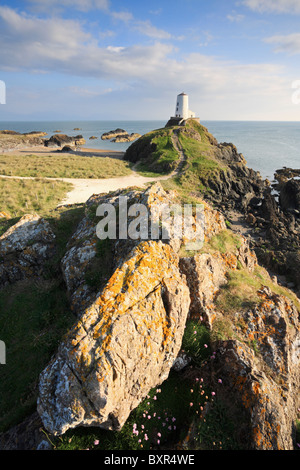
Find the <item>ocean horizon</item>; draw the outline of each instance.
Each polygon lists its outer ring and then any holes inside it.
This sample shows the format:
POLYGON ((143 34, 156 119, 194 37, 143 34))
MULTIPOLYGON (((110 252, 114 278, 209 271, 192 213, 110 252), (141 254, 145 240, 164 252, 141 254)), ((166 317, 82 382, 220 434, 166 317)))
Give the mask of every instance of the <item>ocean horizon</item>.
MULTIPOLYGON (((300 168, 300 121, 214 121, 204 120, 200 122, 217 139, 219 143, 226 142, 234 144, 239 152, 243 154, 247 162, 248 167, 260 172, 262 177, 273 181, 275 171, 283 167, 300 168)), ((138 133, 143 135, 153 130, 166 126, 167 120, 113 120, 85 121, 73 120, 71 121, 0 121, 0 128, 24 133, 34 131, 46 132, 50 136, 59 131, 70 136, 81 135, 85 138, 87 144, 83 147, 107 150, 125 151, 132 143, 114 143, 100 138, 102 134, 118 128, 123 129, 129 133, 138 133), (98 138, 90 140, 91 135, 98 138)))

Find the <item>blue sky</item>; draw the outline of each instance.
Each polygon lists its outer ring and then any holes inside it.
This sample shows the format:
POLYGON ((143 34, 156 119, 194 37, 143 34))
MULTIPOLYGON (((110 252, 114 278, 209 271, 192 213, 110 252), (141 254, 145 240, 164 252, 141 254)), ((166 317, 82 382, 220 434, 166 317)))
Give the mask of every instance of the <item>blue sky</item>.
POLYGON ((285 120, 298 121, 300 117, 300 104, 293 99, 300 80, 300 0, 157 0, 147 2, 132 0, 39 0, 11 1, 0 1, 0 79, 6 84, 6 104, 0 104, 0 120, 98 120, 153 119, 166 120, 174 113, 177 94, 183 91, 189 95, 191 109, 203 120, 285 120))

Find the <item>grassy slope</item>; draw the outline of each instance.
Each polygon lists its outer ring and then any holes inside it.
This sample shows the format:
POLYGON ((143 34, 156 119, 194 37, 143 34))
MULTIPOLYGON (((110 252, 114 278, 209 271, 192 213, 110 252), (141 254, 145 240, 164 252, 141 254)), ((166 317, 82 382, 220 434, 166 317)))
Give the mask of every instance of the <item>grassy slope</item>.
POLYGON ((65 250, 66 244, 84 211, 82 206, 55 208, 72 186, 61 181, 27 180, 0 179, 0 211, 9 214, 12 218, 0 218, 0 235, 17 222, 21 216, 27 213, 36 213, 48 220, 56 235, 57 245, 57 255, 48 263, 45 276, 38 279, 19 282, 0 290, 0 339, 6 343, 7 360, 5 366, 0 366, 0 430, 6 429, 19 421, 36 407, 38 375, 49 360, 66 330, 75 319, 70 312, 65 288, 59 267, 60 260, 65 250))
POLYGON ((172 141, 172 130, 169 128, 163 128, 149 133, 142 137, 136 144, 140 146, 141 142, 143 146, 150 145, 150 143, 154 144, 156 148, 146 160, 140 161, 136 170, 144 176, 157 176, 157 174, 169 174, 174 169, 179 158, 178 153, 174 147, 172 141))
MULTIPOLYGON (((51 356, 55 352, 62 337, 75 320, 70 310, 67 296, 59 265, 61 258, 65 251, 67 242, 82 216, 84 210, 82 206, 71 208, 51 209, 46 205, 44 213, 41 207, 39 213, 49 221, 55 233, 57 241, 57 254, 47 263, 45 275, 37 279, 17 282, 12 286, 5 287, 0 292, 0 339, 5 342, 7 351, 6 365, 0 367, 0 432, 19 422, 29 413, 36 409, 37 390, 39 374, 49 361, 51 356)), ((17 222, 17 218, 11 221, 17 222)))
POLYGON ((27 155, 5 155, 0 155, 0 174, 8 176, 44 177, 63 178, 109 178, 129 175, 131 172, 129 163, 122 160, 106 157, 85 157, 77 155, 35 155, 31 154, 27 155))

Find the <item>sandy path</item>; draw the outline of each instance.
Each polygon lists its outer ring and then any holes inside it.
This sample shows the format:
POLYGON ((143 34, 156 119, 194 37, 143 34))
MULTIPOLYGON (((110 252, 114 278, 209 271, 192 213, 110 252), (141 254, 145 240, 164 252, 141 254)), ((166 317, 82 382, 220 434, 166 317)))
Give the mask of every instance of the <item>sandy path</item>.
MULTIPOLYGON (((67 193, 65 197, 58 206, 84 203, 94 194, 106 193, 134 186, 141 187, 145 187, 148 183, 169 179, 181 170, 182 163, 185 157, 181 149, 176 146, 180 156, 177 168, 170 174, 163 176, 144 177, 140 175, 135 171, 135 167, 132 168, 132 174, 127 176, 103 179, 91 179, 55 178, 44 178, 42 179, 63 181, 73 185, 73 189, 67 193)), ((118 152, 95 149, 87 149, 85 148, 75 152, 80 155, 91 156, 91 155, 100 157, 107 156, 122 159, 124 155, 124 152, 118 152)), ((52 152, 44 148, 46 147, 15 149, 13 153, 19 154, 31 152, 35 154, 44 154, 51 155, 52 152)), ((27 179, 37 179, 34 177, 24 177, 0 175, 0 178, 27 179)), ((57 151, 53 151, 53 154, 57 155, 57 151)))
POLYGON ((63 181, 73 184, 74 188, 68 193, 60 205, 66 205, 86 202, 88 198, 94 194, 107 193, 111 191, 115 191, 119 189, 123 189, 134 186, 140 187, 144 187, 151 182, 155 181, 164 180, 170 178, 170 175, 154 178, 156 177, 143 177, 133 172, 133 174, 128 176, 105 179, 63 179, 63 181))
MULTIPOLYGON (((130 175, 120 177, 104 179, 79 179, 65 178, 42 178, 48 180, 64 181, 73 185, 73 189, 70 191, 59 205, 68 205, 82 203, 86 202, 92 194, 108 193, 108 192, 126 188, 133 186, 144 187, 151 182, 168 179, 171 175, 162 176, 157 178, 153 177, 143 177, 134 172, 130 175)), ((0 178, 27 180, 33 180, 38 178, 32 177, 25 177, 0 175, 0 178)))

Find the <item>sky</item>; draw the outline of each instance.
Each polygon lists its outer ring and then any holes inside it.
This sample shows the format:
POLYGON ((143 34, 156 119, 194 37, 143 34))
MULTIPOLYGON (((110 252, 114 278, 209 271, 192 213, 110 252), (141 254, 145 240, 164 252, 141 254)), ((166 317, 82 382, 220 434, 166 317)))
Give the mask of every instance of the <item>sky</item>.
POLYGON ((189 95, 189 107, 202 120, 235 120, 300 121, 300 0, 94 0, 0 0, 0 121, 73 120, 167 120, 174 115, 177 94, 184 92, 189 95))

